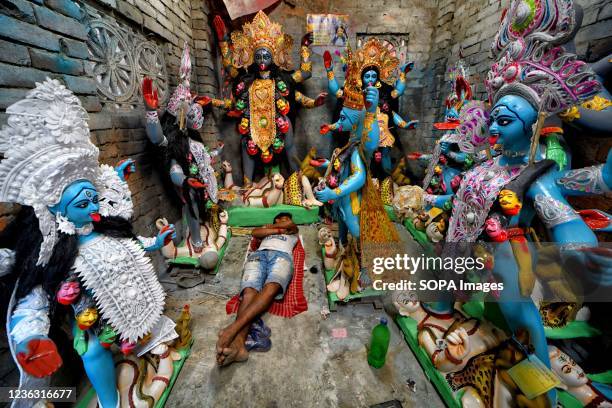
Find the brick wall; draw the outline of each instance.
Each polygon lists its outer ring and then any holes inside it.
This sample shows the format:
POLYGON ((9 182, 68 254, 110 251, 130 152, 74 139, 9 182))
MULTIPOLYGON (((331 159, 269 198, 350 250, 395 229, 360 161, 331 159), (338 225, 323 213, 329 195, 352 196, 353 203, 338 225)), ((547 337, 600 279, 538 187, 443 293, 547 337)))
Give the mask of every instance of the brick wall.
MULTIPOLYGON (((143 126, 143 114, 140 91, 140 82, 143 75, 153 76, 161 90, 163 101, 167 100, 169 91, 175 88, 184 41, 188 42, 192 48, 194 67, 192 75, 192 89, 202 92, 216 93, 216 83, 211 78, 210 30, 206 26, 206 0, 106 0, 84 3, 67 0, 5 0, 0 5, 0 125, 6 122, 4 108, 23 97, 37 82, 49 77, 60 79, 79 97, 90 116, 89 122, 93 141, 99 146, 101 162, 113 164, 129 156, 136 159, 138 170, 129 181, 135 204, 135 226, 138 233, 153 234, 155 219, 163 215, 173 220, 178 217, 178 209, 173 207, 161 182, 161 175, 153 163, 143 126), (108 57, 108 49, 100 51, 94 45, 104 45, 104 38, 116 41, 118 51, 108 57), (104 76, 113 70, 118 75, 119 83, 117 90, 104 85, 104 76)), ((216 126, 210 120, 202 131, 202 139, 212 144, 216 139, 216 126)), ((9 206, 1 206, 0 211, 0 225, 7 220, 6 216, 15 210, 9 206)))

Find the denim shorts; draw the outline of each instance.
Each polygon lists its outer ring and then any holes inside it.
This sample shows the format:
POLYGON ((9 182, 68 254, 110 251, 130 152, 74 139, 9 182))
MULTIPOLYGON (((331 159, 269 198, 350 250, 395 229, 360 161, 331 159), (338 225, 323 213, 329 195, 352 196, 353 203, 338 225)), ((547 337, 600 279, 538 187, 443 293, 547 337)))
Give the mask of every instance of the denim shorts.
POLYGON ((292 278, 293 272, 293 262, 291 256, 284 252, 266 249, 252 252, 247 258, 244 268, 240 289, 241 294, 245 288, 252 288, 260 292, 264 285, 271 282, 277 283, 281 286, 282 290, 274 299, 282 299, 287 288, 292 278))

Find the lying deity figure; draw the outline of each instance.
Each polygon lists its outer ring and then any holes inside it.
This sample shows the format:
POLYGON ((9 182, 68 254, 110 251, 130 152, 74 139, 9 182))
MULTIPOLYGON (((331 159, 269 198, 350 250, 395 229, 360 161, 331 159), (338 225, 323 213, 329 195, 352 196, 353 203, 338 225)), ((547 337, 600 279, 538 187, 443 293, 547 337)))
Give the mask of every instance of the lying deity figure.
POLYGON ((299 70, 292 72, 292 62, 290 56, 294 40, 283 32, 280 24, 271 21, 263 11, 259 11, 251 23, 244 24, 242 32, 236 31, 231 34, 231 41, 224 23, 220 16, 215 16, 214 25, 222 54, 223 66, 233 81, 232 98, 224 100, 212 99, 212 105, 227 110, 229 116, 240 118, 237 128, 241 138, 242 166, 244 179, 243 186, 248 186, 252 183, 257 163, 265 165, 280 164, 285 158, 291 172, 296 172, 300 166, 294 142, 294 124, 296 103, 308 108, 313 108, 324 104, 326 93, 320 93, 316 99, 312 99, 295 89, 297 85, 310 78, 312 67, 309 48, 311 41, 311 34, 306 34, 302 40, 300 55, 301 61, 299 70))
POLYGON ((350 131, 350 136, 347 144, 341 148, 335 149, 330 160, 315 160, 319 167, 325 168, 325 174, 320 183, 315 189, 315 196, 320 202, 332 204, 332 214, 339 224, 340 243, 345 246, 349 241, 348 236, 349 232, 355 243, 347 250, 345 259, 340 263, 345 271, 350 270, 351 292, 357 291, 359 284, 360 270, 367 267, 371 253, 363 246, 375 242, 379 245, 387 245, 388 251, 394 251, 393 244, 398 242, 397 232, 385 212, 379 193, 372 180, 368 167, 374 151, 378 146, 380 130, 377 118, 379 89, 367 83, 365 89, 361 78, 365 69, 374 65, 381 67, 383 62, 387 60, 384 53, 371 53, 369 48, 358 50, 354 56, 349 52, 348 66, 343 93, 343 107, 338 121, 334 124, 322 126, 322 133, 326 133, 330 130, 346 129, 350 131), (356 251, 361 251, 361 266, 357 260, 356 251))
MULTIPOLYGON (((56 80, 47 79, 28 93, 27 97, 7 108, 8 123, 0 132, 0 150, 4 157, 0 164, 0 201, 22 204, 21 214, 5 233, 11 234, 15 261, 4 278, 14 288, 8 309, 7 326, 10 348, 20 372, 20 386, 31 389, 49 385, 50 377, 63 363, 50 333, 50 327, 62 311, 73 310, 71 321, 74 347, 82 359, 85 370, 103 408, 119 407, 117 382, 112 354, 109 348, 115 342, 126 354, 135 349, 146 352, 176 337, 173 322, 163 315, 165 294, 149 258, 145 257, 145 250, 159 249, 164 240, 172 237, 172 226, 152 240, 135 236, 129 220, 133 211, 131 196, 125 179, 135 168, 129 159, 116 168, 98 164, 98 148, 90 141, 87 114, 76 96, 56 80)), ((22 402, 33 407, 33 400, 22 402)))
POLYGON ((210 98, 192 96, 190 89, 191 61, 189 46, 185 44, 181 60, 180 75, 181 81, 168 102, 166 110, 160 119, 158 115, 159 101, 151 79, 144 77, 142 90, 146 112, 146 133, 151 142, 157 147, 162 158, 162 165, 183 204, 182 217, 185 223, 182 235, 192 257, 201 260, 201 266, 208 269, 212 267, 210 261, 214 256, 203 249, 212 249, 203 240, 201 229, 209 217, 209 208, 217 203, 218 197, 217 181, 213 166, 213 162, 220 153, 222 146, 210 150, 202 143, 198 130, 202 127, 204 119, 203 107, 210 103, 210 98))
MULTIPOLYGON (((381 168, 380 174, 375 174, 376 177, 382 179, 393 172, 393 165, 391 155, 391 149, 395 146, 401 149, 401 145, 397 129, 416 129, 418 120, 406 121, 397 113, 399 109, 398 98, 404 94, 406 87, 406 75, 415 67, 413 62, 404 64, 399 70, 399 76, 394 85, 390 84, 391 76, 398 66, 400 61, 395 57, 395 51, 390 49, 376 38, 371 38, 360 47, 359 54, 368 60, 369 65, 363 67, 360 80, 363 87, 374 86, 380 91, 376 113, 376 118, 379 125, 379 144, 373 155, 373 166, 381 168)), ((333 69, 332 55, 327 50, 324 54, 324 62, 327 73, 329 93, 337 99, 342 99, 344 91, 335 76, 333 69)), ((344 131, 350 131, 346 127, 331 130, 344 131)))
MULTIPOLYGON (((533 286, 531 256, 530 225, 534 216, 538 216, 550 234, 550 240, 558 243, 564 261, 576 260, 586 267, 573 271, 586 281, 609 285, 611 278, 594 264, 606 262, 587 249, 598 246, 596 235, 570 206, 565 197, 569 195, 596 194, 609 191, 612 184, 612 154, 605 164, 584 169, 559 171, 551 159, 533 163, 534 158, 540 157, 538 138, 544 119, 594 95, 600 86, 595 76, 586 65, 559 45, 566 42, 573 29, 573 6, 571 1, 549 0, 533 3, 522 0, 514 0, 504 17, 492 48, 496 60, 488 74, 486 85, 492 105, 489 132, 502 147, 502 154, 476 166, 465 174, 454 197, 445 250, 451 253, 462 248, 458 243, 494 242, 492 273, 505 284, 499 294, 499 307, 510 329, 514 332, 523 329, 527 331, 536 356, 550 367, 545 334, 538 309, 529 297, 533 286)), ((426 197, 426 201, 439 207, 452 196, 426 197)), ((448 303, 438 302, 439 309, 452 308, 452 299, 448 303)))

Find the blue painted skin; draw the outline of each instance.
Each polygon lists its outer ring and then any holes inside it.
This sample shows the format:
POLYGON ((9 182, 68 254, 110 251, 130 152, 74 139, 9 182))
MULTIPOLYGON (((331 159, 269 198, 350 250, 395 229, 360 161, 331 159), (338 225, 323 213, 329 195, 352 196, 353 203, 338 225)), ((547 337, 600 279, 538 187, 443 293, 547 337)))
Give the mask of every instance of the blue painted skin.
MULTIPOLYGON (((347 231, 356 239, 360 237, 359 220, 359 214, 353 214, 350 196, 353 192, 357 192, 359 202, 361 202, 361 192, 366 180, 366 167, 357 149, 351 154, 350 165, 343 163, 339 178, 339 184, 340 194, 328 187, 315 193, 318 200, 322 202, 334 201, 334 206, 340 214, 339 226, 340 242, 347 243, 347 231)), ((341 111, 339 120, 335 125, 340 129, 351 129, 350 141, 361 141, 365 115, 365 111, 352 109, 345 107, 341 111)), ((371 128, 363 143, 364 158, 369 162, 374 151, 378 146, 380 134, 378 122, 374 120, 371 128)), ((366 89, 365 101, 369 106, 366 111, 375 114, 379 97, 377 88, 371 86, 366 89)), ((326 168, 331 164, 326 160, 321 167, 326 168)))
MULTIPOLYGON (((494 274, 501 278, 504 283, 504 291, 501 292, 499 306, 511 330, 515 331, 520 328, 527 329, 537 357, 550 367, 545 336, 538 309, 529 297, 521 297, 518 279, 519 270, 509 242, 504 242, 498 246, 495 252, 494 274)), ((491 112, 491 124, 489 129, 491 136, 498 136, 498 143, 503 145, 505 151, 525 153, 515 157, 501 155, 500 165, 518 165, 527 164, 533 125, 537 119, 537 111, 526 99, 515 95, 506 95, 497 102, 491 112)), ((521 212, 510 220, 509 228, 519 226, 529 225, 536 214, 533 204, 534 197, 539 193, 569 205, 564 196, 585 194, 575 191, 569 191, 561 187, 557 182, 568 170, 560 171, 554 168, 536 180, 527 191, 521 212)), ((578 243, 594 247, 598 245, 595 233, 580 219, 576 219, 556 225, 549 230, 553 241, 559 244, 578 243)), ((565 251, 566 255, 577 257, 585 266, 583 274, 585 278, 600 284, 612 285, 612 268, 609 259, 580 251, 565 251), (595 264, 595 268, 586 267, 590 264, 595 264)), ((608 187, 612 187, 612 153, 609 153, 603 172, 603 178, 608 187)), ((436 206, 452 198, 452 194, 437 197, 436 206)), ((556 394, 552 390, 548 395, 552 401, 556 400, 556 394)), ((439 307, 448 308, 450 303, 439 307)), ((541 157, 541 152, 537 151, 537 157, 541 157)), ((532 256, 535 257, 535 251, 531 250, 532 256)))
MULTIPOLYGON (((375 70, 371 69, 362 73, 362 83, 364 87, 373 87, 378 81, 378 74, 375 70)), ((385 172, 389 174, 393 171, 393 167, 390 154, 391 148, 381 148, 382 160, 382 167, 385 172)), ((419 121, 404 121, 399 114, 393 112, 392 117, 394 124, 400 128, 407 129, 415 129, 419 121), (400 126, 401 122, 405 125, 400 126)), ((329 93, 335 97, 340 87, 335 77, 328 81, 328 87, 329 93)), ((399 98, 405 91, 406 85, 404 80, 397 79, 394 88, 399 98)), ((412 63, 402 65, 401 70, 404 71, 409 65, 411 69, 414 64, 412 63)), ((328 69, 328 71, 333 71, 333 66, 328 69)))
MULTIPOLYGON (((118 405, 118 397, 114 364, 111 351, 104 348, 100 345, 97 337, 92 331, 88 331, 89 337, 87 351, 81 357, 90 382, 94 388, 103 408, 109 407, 113 408, 118 405)), ((64 191, 59 202, 48 210, 54 214, 60 213, 78 228, 82 227, 92 222, 91 214, 99 212, 99 194, 93 184, 87 180, 78 180, 69 185, 64 191)), ((116 170, 121 179, 125 181, 125 175, 135 171, 135 165, 133 160, 129 159, 119 165, 116 170)), ((171 229, 157 236, 155 245, 144 249, 149 251, 161 248, 165 238, 170 234, 175 234, 173 227, 171 229)), ((37 339, 47 339, 47 336, 32 336, 16 345, 16 352, 27 352, 29 341, 37 339)), ((83 245, 101 234, 94 231, 87 235, 79 235, 79 245, 83 245)), ((9 324, 11 330, 22 318, 12 318, 9 324)), ((77 322, 73 322, 73 331, 77 322)))

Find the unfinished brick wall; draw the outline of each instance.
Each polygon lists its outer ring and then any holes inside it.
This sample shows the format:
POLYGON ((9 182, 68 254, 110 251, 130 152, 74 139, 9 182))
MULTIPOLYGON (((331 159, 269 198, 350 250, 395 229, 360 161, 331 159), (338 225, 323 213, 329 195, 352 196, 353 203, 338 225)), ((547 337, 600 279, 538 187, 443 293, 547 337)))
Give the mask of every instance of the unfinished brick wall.
MULTIPOLYGON (((161 182, 162 176, 153 162, 154 158, 149 147, 143 125, 144 116, 139 83, 143 75, 152 76, 159 88, 163 105, 176 85, 183 45, 186 40, 192 49, 192 90, 215 93, 216 82, 211 80, 211 56, 205 10, 207 0, 103 0, 84 3, 71 0, 6 0, 0 7, 0 110, 4 111, 7 106, 24 97, 28 90, 47 77, 60 79, 80 98, 90 117, 89 123, 93 141, 100 147, 100 162, 112 164, 131 156, 137 162, 137 172, 129 180, 135 204, 134 224, 138 233, 148 235, 154 234, 154 221, 162 215, 174 220, 178 218, 178 209, 173 206, 161 182), (111 72, 119 84, 114 88, 105 82, 111 72), (109 39, 116 47, 109 47, 109 39)), ((217 131, 214 122, 208 121, 201 134, 204 142, 215 143, 217 131)), ((2 205, 0 209, 0 227, 10 219, 5 217, 16 210, 11 206, 2 205)), ((0 113, 0 125, 6 122, 5 113, 0 113)))

